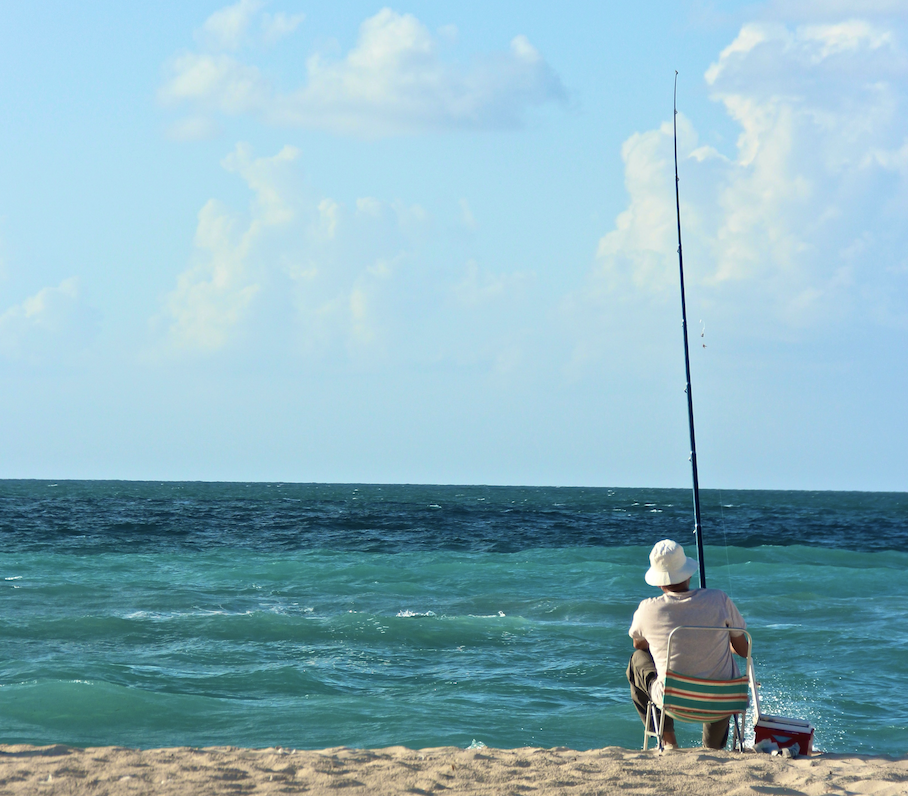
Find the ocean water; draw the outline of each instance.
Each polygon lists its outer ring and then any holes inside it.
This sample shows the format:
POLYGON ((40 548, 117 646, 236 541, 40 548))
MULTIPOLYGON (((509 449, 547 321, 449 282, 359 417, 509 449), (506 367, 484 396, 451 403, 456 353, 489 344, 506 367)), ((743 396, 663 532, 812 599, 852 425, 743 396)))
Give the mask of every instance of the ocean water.
MULTIPOLYGON (((471 745, 592 748, 642 745, 642 727, 630 703, 624 673, 632 648, 626 631, 638 601, 655 593, 643 580, 649 548, 660 538, 676 538, 695 556, 690 490, 255 484, 0 481, 0 743, 119 745, 135 747, 231 745, 296 748, 471 745)), ((809 720, 816 726, 816 747, 831 752, 902 755, 908 752, 908 702, 898 697, 908 677, 908 494, 705 490, 701 495, 708 585, 728 591, 748 621, 765 708, 809 720)), ((681 744, 698 743, 699 727, 679 724, 681 744)))

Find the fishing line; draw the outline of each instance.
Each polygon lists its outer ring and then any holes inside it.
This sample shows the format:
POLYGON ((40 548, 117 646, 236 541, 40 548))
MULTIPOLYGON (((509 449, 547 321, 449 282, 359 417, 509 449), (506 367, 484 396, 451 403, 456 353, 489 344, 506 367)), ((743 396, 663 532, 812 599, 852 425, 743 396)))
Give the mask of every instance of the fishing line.
POLYGON ((730 558, 728 552, 728 547, 726 523, 725 518, 723 496, 723 492, 719 488, 719 502, 721 522, 723 533, 723 539, 727 568, 727 592, 734 603, 735 597, 732 586, 731 569, 730 558))
MULTIPOLYGON (((734 595, 732 586, 731 567, 729 552, 729 546, 727 538, 727 526, 724 509, 724 494, 722 488, 717 488, 722 531, 723 531, 723 544, 726 561, 726 574, 727 586, 726 591, 734 602, 734 595)), ((705 338, 705 325, 702 319, 700 320, 701 330, 700 335, 701 339, 705 338)), ((702 344, 702 349, 706 350, 705 340, 702 344)))

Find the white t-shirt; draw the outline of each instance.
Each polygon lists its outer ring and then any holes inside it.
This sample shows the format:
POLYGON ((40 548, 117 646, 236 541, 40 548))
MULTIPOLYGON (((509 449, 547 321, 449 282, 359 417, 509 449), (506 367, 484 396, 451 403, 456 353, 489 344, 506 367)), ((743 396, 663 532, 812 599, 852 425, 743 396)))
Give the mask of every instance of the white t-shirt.
MULTIPOLYGON (((696 589, 684 592, 670 592, 642 601, 635 612, 629 632, 632 639, 647 641, 657 669, 658 679, 651 689, 651 695, 655 702, 661 705, 665 675, 667 667, 666 652, 669 633, 678 626, 697 626, 745 629, 746 623, 729 596, 717 589, 696 589)), ((714 633, 703 631, 679 631, 672 641, 672 669, 694 677, 709 679, 729 679, 740 676, 729 645, 729 636, 742 634, 714 633)))

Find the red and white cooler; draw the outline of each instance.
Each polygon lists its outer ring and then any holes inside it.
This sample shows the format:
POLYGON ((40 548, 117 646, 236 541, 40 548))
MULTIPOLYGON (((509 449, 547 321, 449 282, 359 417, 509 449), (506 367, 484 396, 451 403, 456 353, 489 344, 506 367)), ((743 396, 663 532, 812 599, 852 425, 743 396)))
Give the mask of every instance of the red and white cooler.
POLYGON ((765 740, 773 741, 780 749, 798 745, 798 755, 809 756, 812 752, 812 745, 814 734, 814 727, 806 720, 784 717, 767 714, 759 715, 754 726, 755 734, 755 744, 765 740))

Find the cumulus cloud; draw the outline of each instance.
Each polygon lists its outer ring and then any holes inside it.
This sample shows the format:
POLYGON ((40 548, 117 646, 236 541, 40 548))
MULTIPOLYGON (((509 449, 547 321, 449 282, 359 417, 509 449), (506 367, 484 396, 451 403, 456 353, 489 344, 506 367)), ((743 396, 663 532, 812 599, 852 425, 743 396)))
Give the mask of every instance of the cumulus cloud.
MULTIPOLYGON (((905 120, 906 54, 891 30, 859 18, 791 28, 770 23, 746 24, 705 73, 710 93, 740 128, 735 150, 725 155, 699 144, 693 126, 679 114, 679 147, 685 262, 693 263, 701 294, 717 304, 737 297, 790 328, 824 325, 862 309, 881 323, 905 323, 908 313, 894 311, 895 302, 881 302, 882 295, 908 297, 908 287, 897 266, 905 261, 905 199, 908 125, 905 120)), ((623 149, 629 204, 599 243, 599 285, 623 279, 652 296, 676 279, 677 264, 670 124, 629 138, 623 149)))
POLYGON ((97 319, 92 311, 84 306, 80 298, 79 280, 73 277, 62 281, 58 286, 45 288, 22 302, 8 309, 0 315, 0 355, 12 360, 38 361, 70 355, 84 348, 96 333, 97 319))
POLYGON ((291 15, 284 12, 279 12, 272 14, 265 12, 262 17, 262 31, 263 39, 266 44, 272 44, 294 33, 299 26, 305 19, 305 14, 297 14, 291 15))
POLYGON ((266 111, 271 101, 269 85, 256 67, 248 66, 225 54, 209 54, 185 53, 175 58, 171 65, 172 77, 161 90, 159 96, 166 102, 190 102, 200 111, 216 111, 231 115, 266 111))
POLYGON ((196 38, 206 49, 235 51, 254 44, 270 45, 293 33, 305 19, 305 14, 288 14, 284 12, 271 13, 263 10, 265 3, 260 0, 239 0, 239 2, 216 11, 209 16, 196 34, 196 38))
POLYGON ((214 12, 208 17, 199 33, 199 38, 210 46, 233 50, 240 48, 246 41, 249 34, 249 29, 253 20, 264 4, 259 0, 239 0, 241 1, 214 12))
POLYGON ((317 197, 302 183, 296 163, 300 153, 289 145, 272 157, 255 157, 248 146, 241 144, 221 162, 224 168, 242 178, 253 196, 247 213, 236 213, 213 198, 199 212, 192 263, 179 277, 156 322, 165 326, 171 351, 210 354, 235 347, 251 337, 265 348, 284 347, 302 354, 321 355, 340 346, 353 350, 382 345, 382 286, 395 277, 406 254, 397 218, 387 204, 368 196, 357 201, 353 212, 329 197, 317 197))
MULTIPOLYGON (((386 8, 362 23, 355 47, 341 60, 314 54, 306 61, 306 84, 287 92, 279 91, 255 65, 244 62, 235 55, 261 6, 252 0, 245 0, 211 16, 203 29, 207 50, 179 54, 167 65, 168 77, 158 94, 163 104, 191 107, 194 113, 249 114, 271 124, 328 130, 337 133, 368 137, 451 129, 506 128, 520 126, 529 107, 566 101, 566 92, 558 76, 524 35, 515 35, 508 50, 478 58, 468 66, 444 59, 438 39, 412 14, 401 14, 386 8)), ((269 37, 291 34, 300 19, 277 15, 261 20, 269 37)), ((445 29, 442 41, 453 35, 445 29)))
POLYGON ((496 368, 504 345, 509 352, 507 361, 515 361, 514 331, 527 323, 518 310, 533 282, 528 275, 498 273, 469 260, 459 246, 459 208, 451 206, 451 216, 440 226, 422 206, 364 195, 349 204, 315 192, 302 177, 299 151, 287 146, 274 157, 256 157, 247 145, 239 145, 221 164, 244 182, 252 196, 247 212, 238 212, 213 198, 200 209, 190 265, 176 280, 152 326, 162 333, 159 349, 172 355, 210 356, 222 352, 240 356, 245 349, 261 356, 334 362, 349 358, 368 368, 386 360, 453 361, 463 364, 465 348, 473 351, 470 367, 482 362, 496 368), (454 240, 438 241, 450 229, 454 240))
MULTIPOLYGON (((673 172, 671 143, 672 127, 666 123, 660 129, 632 135, 622 146, 622 158, 625 165, 625 186, 629 196, 629 206, 617 217, 614 229, 600 239, 597 254, 604 274, 614 284, 629 278, 637 289, 659 292, 673 283, 673 267, 677 262, 676 214, 672 182, 673 172)), ((679 117, 682 139, 693 136, 693 131, 683 117, 679 117)))
POLYGON ((293 355, 316 359, 351 358, 370 366, 390 356, 399 357, 409 335, 416 335, 426 310, 419 302, 431 305, 437 301, 431 285, 420 284, 421 245, 430 221, 420 209, 369 197, 360 197, 351 206, 327 197, 307 200, 306 221, 295 238, 283 242, 275 263, 286 264, 277 269, 275 283, 283 286, 271 296, 271 307, 282 306, 271 311, 271 319, 282 318, 283 328, 271 332, 287 339, 293 355))
POLYGON ((246 315, 260 288, 254 253, 256 247, 268 229, 288 223, 294 216, 293 210, 283 196, 275 173, 298 156, 297 150, 287 146, 273 158, 253 158, 249 146, 240 145, 222 162, 225 168, 240 175, 255 194, 249 220, 244 220, 215 200, 208 201, 199 213, 195 241, 195 263, 178 277, 176 287, 167 298, 165 309, 171 344, 181 350, 212 352, 223 348, 246 315))

